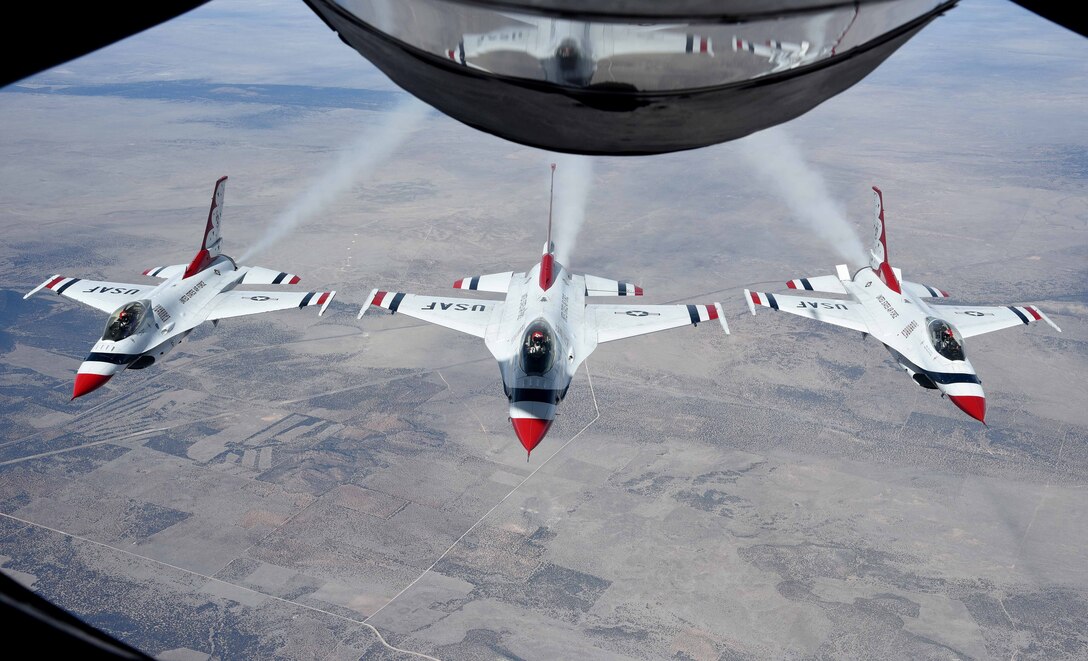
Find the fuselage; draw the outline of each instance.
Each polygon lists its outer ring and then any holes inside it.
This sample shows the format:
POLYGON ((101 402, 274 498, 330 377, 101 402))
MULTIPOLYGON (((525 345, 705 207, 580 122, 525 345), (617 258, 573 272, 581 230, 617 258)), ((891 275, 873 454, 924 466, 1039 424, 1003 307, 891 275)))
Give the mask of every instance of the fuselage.
POLYGON ((227 256, 219 255, 205 268, 187 278, 181 273, 172 276, 139 299, 125 299, 126 291, 118 288, 118 308, 108 319, 102 338, 94 344, 89 355, 79 367, 73 394, 73 399, 99 388, 114 375, 128 368, 141 369, 149 366, 164 356, 207 318, 207 307, 217 294, 235 288, 245 275, 247 267, 239 267, 227 256))
MULTIPOLYGON (((872 336, 882 342, 897 361, 920 386, 939 390, 967 414, 982 421, 985 413, 985 397, 980 380, 964 352, 963 338, 952 323, 944 319, 939 306, 930 306, 921 298, 895 291, 883 282, 871 268, 865 267, 856 272, 851 281, 842 283, 847 292, 857 303, 872 336)), ((834 301, 823 301, 816 305, 835 305, 834 301)))
POLYGON ((505 392, 510 401, 510 418, 519 439, 527 451, 531 451, 544 437, 556 415, 556 407, 563 399, 578 367, 596 347, 596 336, 585 332, 585 284, 583 276, 570 273, 547 254, 543 261, 527 272, 513 274, 507 293, 506 305, 497 308, 488 325, 485 343, 498 362, 505 392))

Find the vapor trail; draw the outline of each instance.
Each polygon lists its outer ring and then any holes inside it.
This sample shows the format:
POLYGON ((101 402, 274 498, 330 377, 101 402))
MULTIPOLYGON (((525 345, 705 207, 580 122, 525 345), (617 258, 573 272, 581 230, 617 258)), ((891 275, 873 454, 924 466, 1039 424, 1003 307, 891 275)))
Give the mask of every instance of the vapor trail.
POLYGON ((240 257, 239 261, 245 262, 277 243, 299 226, 324 212, 339 196, 373 172, 375 168, 386 161, 422 121, 430 107, 410 96, 406 101, 400 103, 382 119, 368 127, 360 137, 340 153, 336 162, 323 173, 284 210, 273 219, 263 236, 240 257))
POLYGON ((593 182, 593 162, 590 157, 564 154, 554 157, 557 164, 555 187, 555 204, 553 212, 553 225, 552 238, 556 247, 556 260, 569 267, 569 259, 574 250, 579 232, 584 222, 589 193, 593 182))
POLYGON ((741 153, 763 182, 777 194, 790 210, 793 218, 825 242, 852 266, 868 265, 868 256, 854 228, 838 203, 831 197, 821 175, 806 162, 801 152, 785 130, 774 128, 751 135, 737 142, 741 153))

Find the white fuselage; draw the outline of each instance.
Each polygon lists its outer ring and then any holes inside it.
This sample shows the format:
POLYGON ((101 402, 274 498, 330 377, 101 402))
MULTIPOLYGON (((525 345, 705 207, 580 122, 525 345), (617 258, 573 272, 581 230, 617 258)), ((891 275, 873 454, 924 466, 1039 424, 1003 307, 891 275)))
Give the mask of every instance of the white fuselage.
MULTIPOLYGON (((870 267, 859 269, 851 281, 842 282, 847 292, 860 306, 859 313, 864 319, 872 336, 882 342, 897 361, 921 386, 938 389, 943 393, 952 397, 984 397, 980 381, 971 363, 962 352, 962 339, 952 324, 943 318, 939 306, 931 307, 923 299, 907 294, 895 292, 884 283, 870 267), (955 343, 959 345, 961 359, 951 359, 939 352, 930 328, 941 327, 941 322, 953 330, 955 343)), ((835 305, 834 301, 824 299, 815 305, 835 305)))
POLYGON ((196 327, 207 319, 207 306, 220 293, 234 288, 246 274, 247 267, 237 267, 229 257, 220 255, 205 269, 185 279, 181 273, 171 276, 140 299, 125 299, 125 290, 118 290, 118 310, 135 302, 142 302, 147 308, 146 313, 134 322, 135 330, 120 339, 110 339, 110 327, 118 313, 111 315, 102 339, 95 343, 90 354, 77 371, 81 374, 93 374, 111 376, 129 367, 141 369, 150 365, 174 348, 196 327))
POLYGON ((527 418, 550 422, 555 416, 556 406, 563 398, 578 367, 596 347, 596 334, 587 333, 584 276, 570 274, 560 263, 554 263, 555 276, 550 288, 542 288, 540 278, 541 265, 537 264, 527 273, 513 273, 507 293, 506 305, 498 307, 487 327, 485 343, 498 362, 506 394, 510 400, 510 417, 515 420, 527 418), (546 327, 550 342, 546 369, 540 370, 541 364, 535 364, 525 345, 530 328, 542 322, 546 327))

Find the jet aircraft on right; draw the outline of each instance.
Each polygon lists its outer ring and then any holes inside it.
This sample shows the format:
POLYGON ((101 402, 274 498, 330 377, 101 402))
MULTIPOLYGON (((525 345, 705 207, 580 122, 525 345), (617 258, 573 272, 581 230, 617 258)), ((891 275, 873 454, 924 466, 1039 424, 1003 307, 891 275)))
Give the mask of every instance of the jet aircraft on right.
POLYGON ((847 265, 837 265, 835 275, 790 280, 788 288, 847 295, 847 299, 774 294, 745 290, 745 300, 754 316, 756 304, 859 331, 877 338, 913 379, 922 387, 939 390, 968 415, 985 423, 985 397, 980 380, 964 351, 964 338, 1042 320, 1060 332, 1060 328, 1035 306, 930 306, 924 299, 949 297, 947 293, 937 288, 903 280, 900 269, 892 267, 888 260, 882 192, 874 186, 875 201, 874 240, 870 253, 870 265, 859 270, 851 277, 847 265))

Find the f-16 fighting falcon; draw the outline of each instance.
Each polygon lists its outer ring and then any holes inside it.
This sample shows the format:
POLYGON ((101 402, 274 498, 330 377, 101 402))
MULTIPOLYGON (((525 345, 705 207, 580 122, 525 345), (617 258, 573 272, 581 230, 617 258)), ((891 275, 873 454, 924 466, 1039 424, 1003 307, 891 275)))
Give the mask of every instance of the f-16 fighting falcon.
POLYGON ((237 285, 297 284, 299 276, 260 267, 239 266, 228 256, 220 252, 222 242, 220 227, 226 180, 225 175, 216 182, 201 248, 190 263, 150 268, 143 274, 165 280, 160 284, 135 284, 99 281, 55 275, 24 296, 28 298, 43 288, 110 314, 102 337, 79 368, 75 380, 72 399, 85 395, 105 384, 111 377, 125 369, 142 369, 150 366, 181 342, 192 330, 203 322, 297 307, 320 306, 319 315, 324 313, 336 292, 237 291, 237 285))
POLYGON ((900 269, 891 266, 888 259, 882 192, 873 186, 875 197, 874 241, 870 253, 870 265, 859 270, 851 277, 846 265, 837 265, 837 274, 792 280, 786 285, 792 289, 847 295, 846 299, 806 296, 781 295, 745 290, 745 300, 754 316, 756 304, 859 331, 881 341, 902 368, 922 387, 938 390, 968 415, 984 423, 986 404, 981 382, 965 353, 964 338, 1042 320, 1060 332, 1060 328, 1035 306, 975 306, 929 305, 925 299, 946 298, 949 294, 938 288, 903 280, 900 269))
POLYGON ((728 334, 729 330, 719 304, 683 305, 587 305, 584 298, 603 296, 641 296, 644 290, 631 284, 590 275, 574 275, 555 259, 555 246, 551 239, 551 213, 549 209, 548 237, 540 262, 524 273, 505 272, 463 278, 456 281, 453 288, 506 294, 505 300, 437 297, 372 290, 358 315, 360 319, 371 304, 482 338, 498 362, 514 431, 529 455, 547 433, 579 365, 602 343, 717 319, 728 334))

